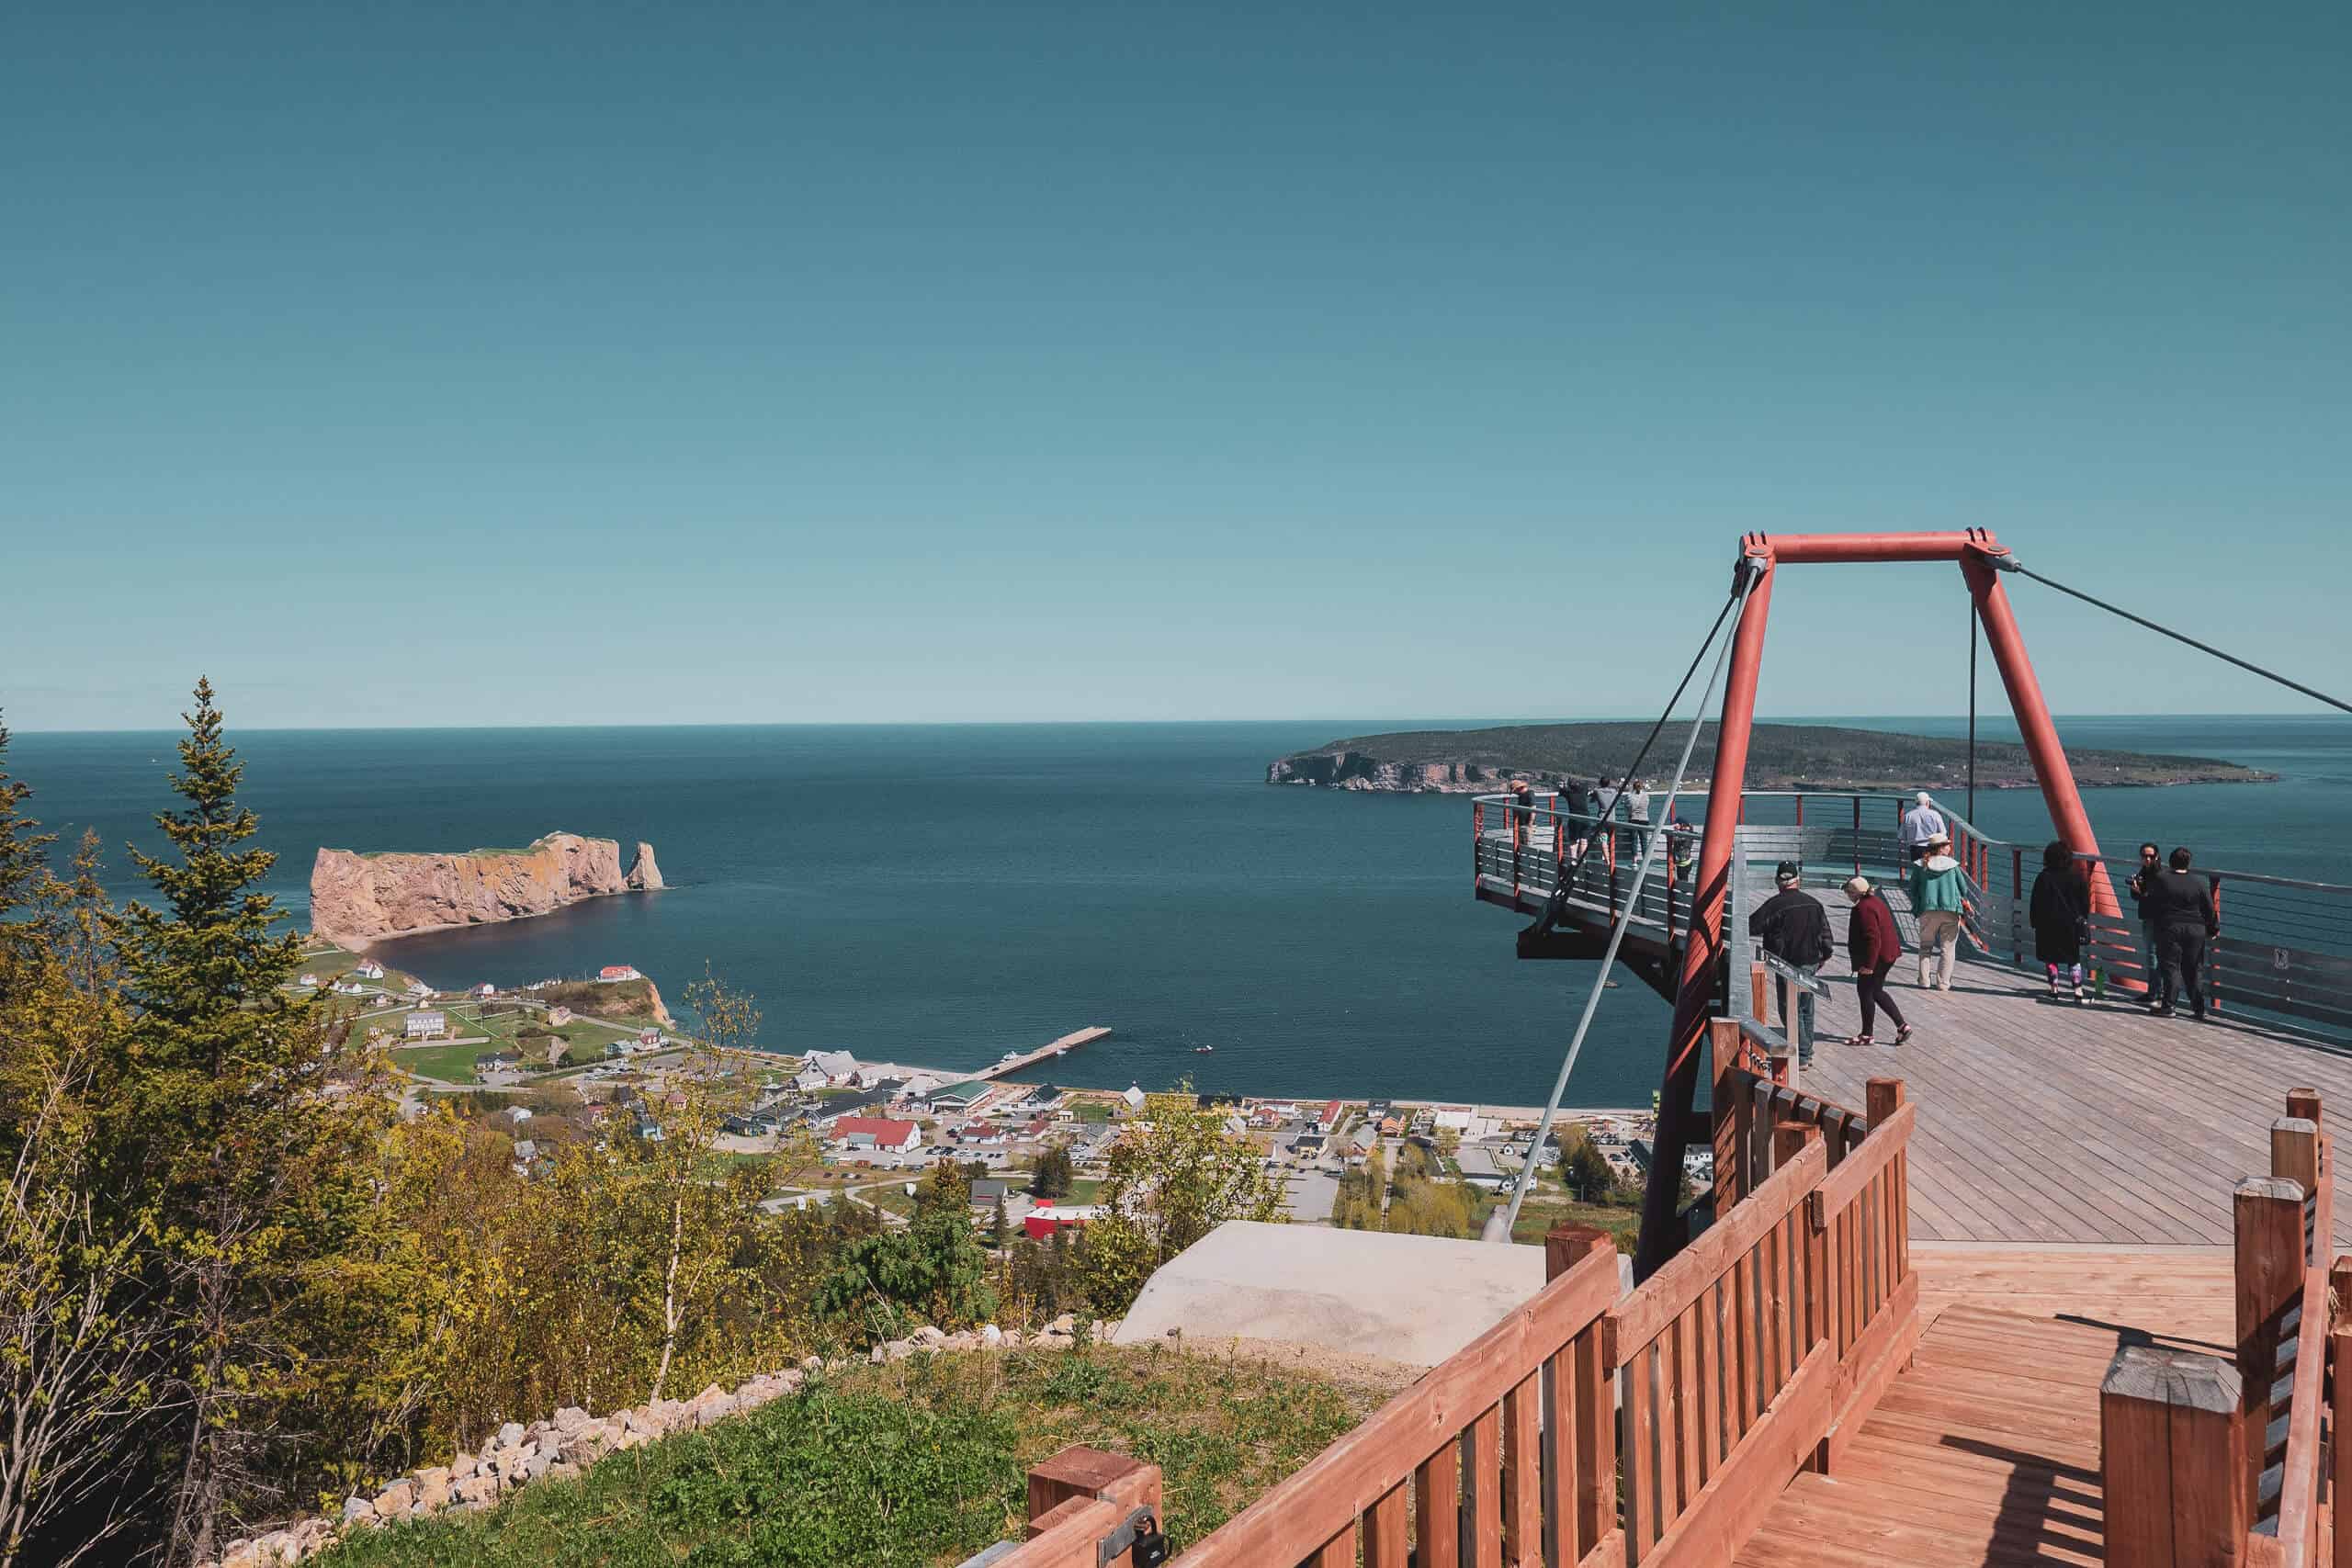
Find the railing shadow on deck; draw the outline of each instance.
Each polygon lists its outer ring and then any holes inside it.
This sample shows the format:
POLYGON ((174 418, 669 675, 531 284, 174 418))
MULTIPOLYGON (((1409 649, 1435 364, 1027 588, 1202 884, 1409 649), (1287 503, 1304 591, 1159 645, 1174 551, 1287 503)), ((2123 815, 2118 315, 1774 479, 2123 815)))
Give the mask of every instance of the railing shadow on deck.
MULTIPOLYGON (((1586 1564, 1724 1565, 1798 1471, 1834 1465, 1855 1427, 1917 1342, 1918 1281, 1909 1264, 1905 1183, 1911 1116, 1895 1080, 1876 1081, 1871 1117, 1822 1101, 1765 1100, 1792 1111, 1734 1163, 1735 1183, 1717 1191, 1715 1222, 1637 1290, 1621 1296, 1618 1256, 1600 1232, 1562 1226, 1546 1238, 1548 1282, 1537 1295, 1213 1533, 1175 1557, 1179 1568, 1577 1568, 1586 1564), (1835 1125, 1839 1147, 1834 1161, 1824 1128, 1835 1125)), ((1102 1553, 1102 1530, 1134 1510, 1132 1502, 1075 1504, 1057 1495, 1042 1533, 990 1562, 1003 1568, 1135 1562, 1131 1548, 1102 1553)))

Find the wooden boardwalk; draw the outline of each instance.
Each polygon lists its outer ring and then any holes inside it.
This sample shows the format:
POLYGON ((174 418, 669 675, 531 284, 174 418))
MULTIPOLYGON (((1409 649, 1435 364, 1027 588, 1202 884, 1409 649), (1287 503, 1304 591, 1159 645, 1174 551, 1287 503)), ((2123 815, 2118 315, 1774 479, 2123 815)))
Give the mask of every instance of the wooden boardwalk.
MULTIPOLYGON (((1871 1077, 1901 1077, 1918 1119, 1909 1158, 1913 1234, 1921 1240, 2160 1246, 2227 1246, 2233 1238, 2232 1192, 2240 1179, 2268 1172, 2267 1128, 2292 1087, 2317 1088, 2331 1107, 2352 1107, 2352 1056, 2274 1029, 2227 1018, 2207 1024, 2146 1016, 2136 994, 2083 1005, 2046 1002, 2042 976, 1987 960, 1962 963, 1951 992, 1918 990, 1912 954, 1895 970, 1894 994, 1915 1032, 1906 1046, 1892 1048, 1893 1030, 1881 1019, 1872 1048, 1841 1043, 1860 1025, 1853 986, 1841 953, 1822 976, 1831 989, 1818 1010, 1816 1058, 1802 1087, 1835 1101, 1860 1108, 1871 1077)), ((2338 1202, 2337 1240, 2352 1240, 2352 1201, 2338 1202)), ((1841 897, 1825 897, 1842 930, 1841 897)))
POLYGON ((2227 1254, 2199 1251, 2166 1255, 2068 1248, 2000 1250, 1921 1247, 1913 1256, 1922 1283, 1921 1314, 1931 1318, 1909 1368, 1894 1380, 1830 1474, 1798 1474, 1735 1558, 1740 1568, 1797 1568, 1801 1564, 2013 1565, 2104 1562, 2099 1416, 2099 1383, 2119 1345, 2143 1337, 2170 1347, 2223 1353, 2233 1334, 2233 1277, 2227 1254))

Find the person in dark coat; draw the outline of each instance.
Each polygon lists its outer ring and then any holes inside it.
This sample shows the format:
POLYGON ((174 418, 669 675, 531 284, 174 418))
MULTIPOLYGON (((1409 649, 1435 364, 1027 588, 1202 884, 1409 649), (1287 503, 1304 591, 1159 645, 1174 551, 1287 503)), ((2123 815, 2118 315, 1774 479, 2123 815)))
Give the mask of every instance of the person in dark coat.
POLYGON ((2140 904, 2144 919, 2157 930, 2161 955, 2163 987, 2161 998, 2151 1000, 2147 1010, 2161 1017, 2172 1014, 2177 998, 2185 992, 2196 1020, 2202 1021, 2208 1011, 2200 983, 2209 942, 2218 931, 2218 916, 2211 879, 2191 874, 2192 853, 2187 847, 2172 850, 2167 869, 2150 879, 2149 889, 2140 904))
MULTIPOLYGON (((1815 977, 1819 966, 1835 954, 1828 913, 1819 900, 1801 889, 1801 867, 1794 862, 1781 862, 1776 871, 1777 892, 1750 916, 1749 931, 1765 951, 1786 963, 1808 982, 1815 977)), ((1797 1000, 1797 1026, 1792 1038, 1797 1047, 1800 1066, 1809 1066, 1813 1060, 1815 1000, 1813 991, 1800 987, 1797 1000)), ((1779 1019, 1784 1033, 1789 1031, 1791 1006, 1789 980, 1776 978, 1779 1019)))
POLYGON ((1863 1045, 1874 1044, 1872 1034, 1876 1010, 1882 1006, 1898 1028, 1893 1044, 1905 1044, 1912 1032, 1893 998, 1885 992, 1885 979, 1904 952, 1900 933, 1890 907, 1867 878, 1855 875, 1843 887, 1852 904, 1848 938, 1850 963, 1855 973, 1861 1030, 1849 1043, 1863 1045))
POLYGON ((2043 866, 2031 888, 2029 915, 2035 936, 2036 957, 2045 964, 2051 998, 2059 997, 2061 970, 2070 971, 2074 998, 2079 1004, 2084 1000, 2082 959, 2089 911, 2086 882, 2065 842, 2053 840, 2045 848, 2043 866))

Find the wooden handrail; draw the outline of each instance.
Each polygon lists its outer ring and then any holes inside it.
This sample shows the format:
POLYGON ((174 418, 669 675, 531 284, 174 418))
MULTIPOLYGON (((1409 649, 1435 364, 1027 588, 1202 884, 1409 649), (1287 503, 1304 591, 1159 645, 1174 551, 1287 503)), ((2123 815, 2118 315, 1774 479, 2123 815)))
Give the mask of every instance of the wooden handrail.
POLYGON ((1804 1203, 1825 1179, 1827 1153, 1817 1139, 1651 1276, 1638 1291, 1611 1309, 1604 1320, 1603 1343, 1607 1367, 1614 1371, 1652 1342, 1782 1221, 1804 1203))
POLYGON ((2323 1465, 2322 1427, 2328 1342, 2328 1269, 2316 1264, 2305 1270, 2289 1403, 2276 1526, 2277 1560, 2288 1568, 2312 1568, 2318 1561, 2319 1493, 2323 1465))
POLYGON ((1914 1106, 1905 1104, 1879 1126, 1873 1126, 1856 1150, 1827 1173, 1810 1196, 1813 1225, 1817 1229, 1823 1227, 1829 1216, 1845 1208, 1906 1148, 1916 1114, 1914 1106))
MULTIPOLYGON (((1300 1563, 1340 1537, 1411 1483, 1415 1485, 1425 1566, 1453 1562, 1456 1540, 1442 1517, 1451 1511, 1453 1450, 1464 1433, 1496 1415, 1506 1395, 1523 1392, 1546 1363, 1595 1325, 1618 1295, 1619 1266, 1612 1248, 1591 1250, 1537 1295, 1260 1498, 1257 1503, 1182 1554, 1183 1568, 1262 1568, 1300 1563)), ((1482 1490, 1461 1500, 1464 1512, 1484 1508, 1486 1477, 1472 1477, 1482 1490)), ((1483 1460, 1486 1437, 1473 1434, 1483 1460)), ((1402 1525, 1401 1507, 1390 1505, 1396 1525, 1402 1525)))

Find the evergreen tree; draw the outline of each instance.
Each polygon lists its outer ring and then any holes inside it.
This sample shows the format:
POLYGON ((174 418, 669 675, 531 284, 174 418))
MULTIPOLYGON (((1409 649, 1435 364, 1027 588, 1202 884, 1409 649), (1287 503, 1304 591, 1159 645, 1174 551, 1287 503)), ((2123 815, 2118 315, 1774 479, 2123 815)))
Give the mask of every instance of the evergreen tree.
POLYGON ((6 1001, 13 987, 11 956, 38 936, 36 931, 17 919, 28 905, 46 871, 45 852, 55 835, 40 833, 38 823, 21 809, 33 792, 29 786, 10 777, 5 767, 11 732, 0 722, 0 1004, 6 1001))
POLYGON ((227 743, 209 682, 199 680, 172 784, 186 805, 157 816, 172 854, 131 856, 164 904, 133 903, 108 921, 136 1017, 130 1030, 130 1100, 147 1144, 145 1178, 161 1196, 157 1247, 178 1331, 172 1403, 182 1414, 170 1447, 168 1558, 187 1562, 216 1555, 232 1498, 260 1493, 264 1477, 281 1472, 288 1433, 318 1430, 317 1421, 293 1416, 347 1347, 318 1344, 336 1269, 370 1222, 372 1154, 390 1113, 388 1100, 363 1080, 339 1020, 323 998, 296 998, 281 989, 300 963, 301 944, 259 886, 276 857, 250 843, 258 821, 235 797, 243 767, 227 743))
POLYGON ((1046 1150, 1038 1156, 1033 1173, 1030 1190, 1035 1197, 1050 1201, 1068 1196, 1072 1190, 1074 1179, 1074 1165, 1067 1148, 1054 1147, 1046 1150))
POLYGON ((994 1246, 1003 1247, 1007 1243, 1011 1233, 1005 1200, 1001 1194, 994 1200, 991 1224, 991 1239, 994 1246))

